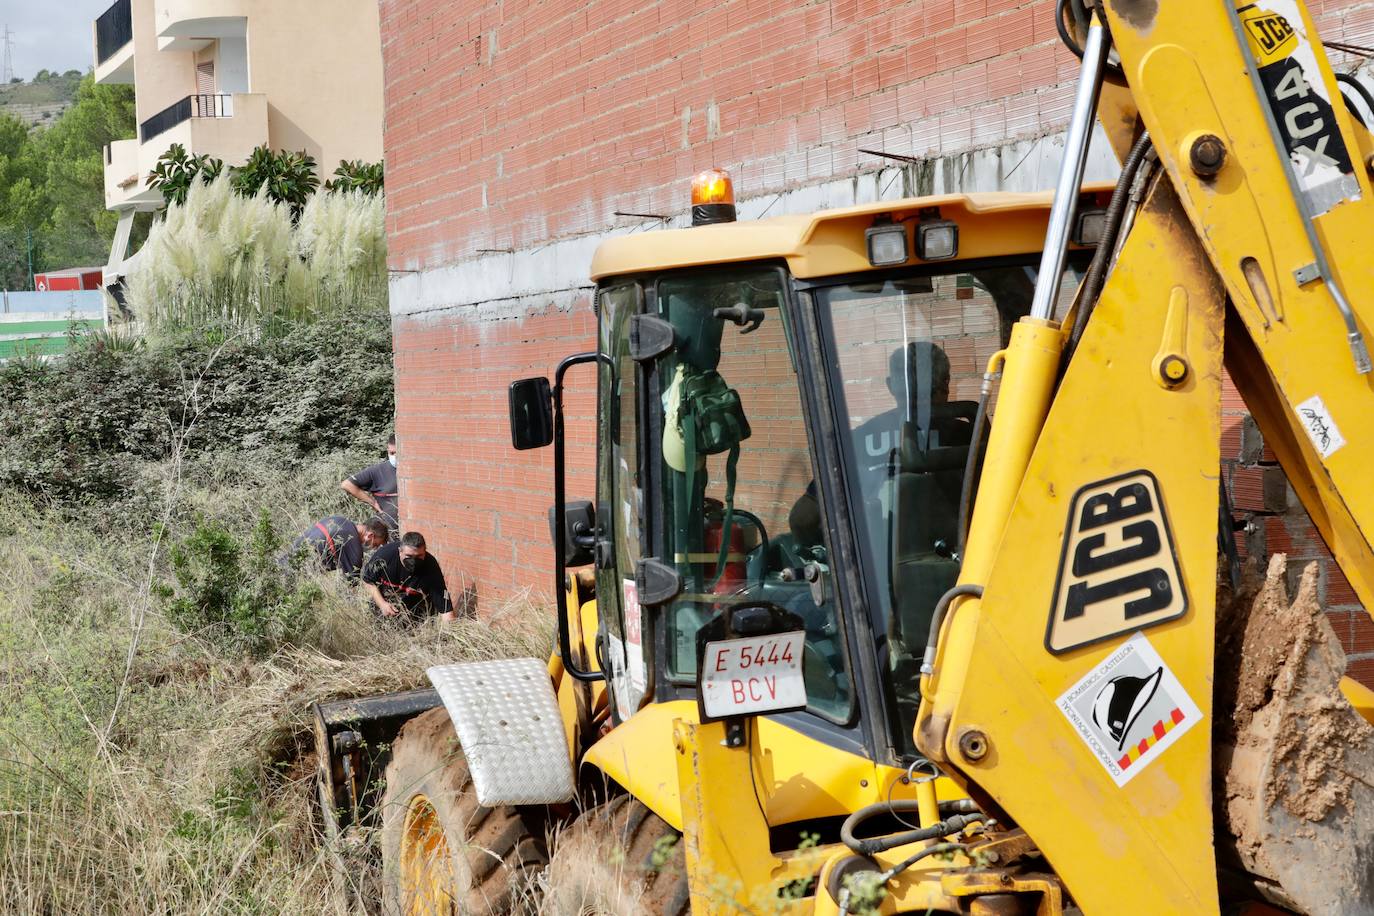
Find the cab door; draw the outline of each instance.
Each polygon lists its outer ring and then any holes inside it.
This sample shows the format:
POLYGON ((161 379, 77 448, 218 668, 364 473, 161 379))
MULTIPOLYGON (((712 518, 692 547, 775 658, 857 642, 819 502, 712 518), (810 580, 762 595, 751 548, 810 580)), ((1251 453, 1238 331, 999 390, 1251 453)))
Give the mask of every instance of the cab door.
POLYGON ((637 281, 616 280, 598 289, 598 379, 597 472, 597 546, 596 572, 601 660, 610 677, 613 715, 617 723, 629 717, 643 703, 652 682, 647 652, 647 628, 635 585, 635 571, 643 552, 645 534, 643 461, 639 434, 645 409, 640 398, 644 372, 630 354, 630 319, 643 310, 643 290, 637 281))

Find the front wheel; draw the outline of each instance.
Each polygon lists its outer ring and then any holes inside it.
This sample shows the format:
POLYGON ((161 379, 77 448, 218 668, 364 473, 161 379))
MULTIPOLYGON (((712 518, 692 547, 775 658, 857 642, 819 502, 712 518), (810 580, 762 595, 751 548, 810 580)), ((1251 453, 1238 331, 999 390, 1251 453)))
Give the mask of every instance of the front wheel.
POLYGON ((382 810, 383 905, 388 916, 449 916, 453 914, 509 914, 535 911, 532 879, 547 857, 518 809, 511 806, 488 808, 477 803, 468 766, 446 710, 440 705, 405 723, 393 746, 393 756, 386 770, 382 810))
POLYGON ((555 915, 593 913, 613 916, 690 916, 691 906, 681 835, 640 801, 623 794, 586 812, 558 837, 547 877, 543 912, 555 915))

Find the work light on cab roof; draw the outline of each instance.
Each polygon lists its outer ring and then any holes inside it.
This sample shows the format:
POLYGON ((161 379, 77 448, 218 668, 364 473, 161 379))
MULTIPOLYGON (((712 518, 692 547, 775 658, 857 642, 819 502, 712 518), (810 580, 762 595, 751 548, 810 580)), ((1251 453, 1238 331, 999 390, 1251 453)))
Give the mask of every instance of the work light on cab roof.
POLYGON ((956 257, 958 252, 958 226, 954 221, 937 219, 924 219, 917 225, 916 244, 916 255, 923 261, 947 260, 956 257))
POLYGON ((736 213, 733 183, 727 171, 713 168, 700 172, 693 178, 691 195, 692 215, 692 225, 697 226, 736 221, 736 213))
POLYGON ((908 260, 909 244, 905 224, 898 222, 894 223, 889 215, 884 215, 875 219, 875 224, 864 232, 870 264, 876 267, 883 267, 903 264, 908 260))

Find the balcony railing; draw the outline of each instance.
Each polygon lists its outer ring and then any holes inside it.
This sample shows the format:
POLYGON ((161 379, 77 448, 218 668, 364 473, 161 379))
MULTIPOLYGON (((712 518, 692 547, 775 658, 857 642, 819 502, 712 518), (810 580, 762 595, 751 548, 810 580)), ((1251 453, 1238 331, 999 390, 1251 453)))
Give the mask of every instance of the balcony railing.
POLYGON ((140 142, 144 143, 192 118, 224 118, 233 116, 232 94, 196 94, 181 99, 144 121, 139 128, 140 142))
POLYGON ((116 0, 96 21, 97 64, 103 63, 133 39, 130 0, 116 0))

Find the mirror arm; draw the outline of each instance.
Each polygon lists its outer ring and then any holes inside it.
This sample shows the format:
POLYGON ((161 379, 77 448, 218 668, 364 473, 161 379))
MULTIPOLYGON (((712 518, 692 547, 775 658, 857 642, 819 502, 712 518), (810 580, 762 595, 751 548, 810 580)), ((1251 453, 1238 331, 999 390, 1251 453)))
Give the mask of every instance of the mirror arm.
POLYGON ((605 672, 584 670, 577 666, 572 652, 567 594, 567 573, 566 569, 567 543, 565 494, 565 444, 563 403, 564 377, 568 369, 581 364, 598 361, 601 357, 596 351, 571 355, 563 359, 557 367, 552 394, 553 405, 554 459, 555 565, 559 650, 565 671, 576 680, 584 682, 605 681, 605 672))

